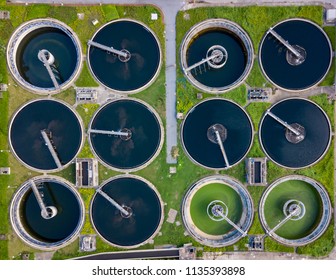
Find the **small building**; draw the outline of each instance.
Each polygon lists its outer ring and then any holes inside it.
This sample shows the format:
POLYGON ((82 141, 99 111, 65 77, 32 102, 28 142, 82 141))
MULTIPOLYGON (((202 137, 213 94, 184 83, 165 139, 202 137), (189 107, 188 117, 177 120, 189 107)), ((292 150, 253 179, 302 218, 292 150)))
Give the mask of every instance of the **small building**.
POLYGON ((76 187, 81 188, 81 187, 88 188, 93 188, 98 186, 99 185, 98 178, 98 163, 97 159, 78 159, 77 157, 76 162, 76 187))
POLYGON ((249 158, 247 159, 246 160, 246 169, 247 183, 250 185, 263 186, 267 185, 267 159, 265 158, 249 158))
POLYGON ((263 251, 264 249, 264 236, 262 235, 252 235, 248 236, 248 247, 249 251, 263 251))
POLYGON ((203 94, 201 93, 197 93, 197 99, 203 99, 203 94))
POLYGON ((151 20, 158 20, 158 14, 156 13, 151 13, 151 20))
POLYGON ((84 13, 77 13, 77 18, 80 20, 84 20, 84 13))
POLYGON ((86 87, 82 87, 80 88, 76 88, 76 102, 79 103, 95 103, 97 100, 98 96, 98 92, 96 88, 86 87))
POLYGON ((174 223, 178 212, 177 211, 177 210, 171 208, 169 211, 168 215, 167 222, 172 224, 174 223))
POLYGON ((194 260, 196 259, 196 255, 197 251, 195 247, 190 243, 186 244, 185 243, 183 247, 179 249, 179 259, 182 260, 194 260))
POLYGON ((91 252, 96 250, 96 235, 81 235, 79 241, 79 248, 81 252, 91 252))
POLYGON ((93 19, 92 22, 92 23, 95 27, 99 22, 97 19, 93 19))
POLYGON ((272 89, 270 88, 252 88, 248 89, 248 100, 253 101, 259 101, 263 102, 267 101, 272 91, 272 89))
POLYGON ((172 174, 176 174, 177 173, 177 169, 174 165, 174 167, 169 167, 169 173, 172 174))
POLYGON ((178 113, 177 114, 177 119, 183 120, 182 119, 184 118, 184 114, 180 112, 178 113))
POLYGON ((0 91, 3 92, 8 90, 8 85, 6 84, 1 83, 0 86, 0 91))
POLYGON ((0 175, 10 175, 10 167, 1 167, 0 170, 0 175))
POLYGON ((336 9, 327 9, 325 12, 325 19, 326 23, 332 23, 336 21, 336 9))
POLYGON ((6 20, 10 19, 10 12, 8 11, 0 11, 0 19, 5 19, 6 20))

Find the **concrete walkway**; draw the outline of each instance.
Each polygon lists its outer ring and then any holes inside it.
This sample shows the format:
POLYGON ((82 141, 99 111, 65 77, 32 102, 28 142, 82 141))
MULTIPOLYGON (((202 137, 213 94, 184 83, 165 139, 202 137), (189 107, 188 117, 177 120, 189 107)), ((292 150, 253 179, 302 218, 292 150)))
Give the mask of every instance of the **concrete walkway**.
POLYGON ((271 95, 267 101, 267 102, 274 103, 287 98, 296 97, 308 98, 312 96, 317 95, 324 93, 328 95, 331 99, 335 99, 335 88, 334 86, 330 86, 328 87, 315 87, 311 89, 297 93, 290 92, 279 89, 274 92, 275 93, 271 95))

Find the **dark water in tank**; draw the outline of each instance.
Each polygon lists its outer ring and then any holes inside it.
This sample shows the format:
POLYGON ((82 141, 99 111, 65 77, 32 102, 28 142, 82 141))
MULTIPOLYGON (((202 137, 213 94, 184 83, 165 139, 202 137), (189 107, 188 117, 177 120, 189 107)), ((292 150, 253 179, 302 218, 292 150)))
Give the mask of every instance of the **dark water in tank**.
POLYGON ((267 154, 275 161, 282 165, 293 168, 300 168, 311 164, 320 158, 328 146, 330 134, 330 127, 326 118, 322 111, 314 104, 308 101, 300 99, 290 99, 282 102, 274 106, 270 111, 289 124, 298 123, 304 127, 306 132, 305 138, 302 142, 295 144, 288 142, 285 136, 285 128, 275 120, 269 116, 265 117, 261 125, 261 141, 267 154))
POLYGON ((140 24, 130 21, 119 21, 111 23, 103 28, 94 36, 93 41, 119 50, 126 49, 131 53, 131 59, 127 62, 121 62, 116 55, 107 53, 106 51, 93 47, 89 47, 89 54, 88 58, 93 72, 100 82, 110 88, 121 91, 129 91, 137 89, 147 84, 154 76, 160 64, 160 51, 159 46, 153 34, 140 24))
POLYGON ((90 133, 90 139, 96 153, 104 162, 113 167, 123 169, 128 169, 135 168, 147 162, 156 152, 159 147, 161 136, 159 121, 153 113, 143 104, 132 100, 121 100, 111 103, 103 107, 97 114, 92 123, 91 129, 108 130, 118 131, 124 128, 128 128, 132 133, 131 139, 124 141, 119 137, 90 133))
POLYGON ((140 180, 132 178, 120 178, 105 184, 102 190, 121 205, 123 204, 131 208, 133 212, 132 216, 128 218, 122 218, 119 211, 109 202, 99 194, 96 195, 92 204, 92 219, 97 230, 105 239, 114 244, 121 246, 132 246, 143 242, 153 235, 159 225, 161 217, 161 206, 160 201, 154 190, 153 190, 144 182, 140 180))
POLYGON ((190 45, 187 52, 187 65, 190 66, 200 61, 201 59, 206 58, 206 54, 209 48, 214 45, 220 45, 224 47, 228 53, 228 59, 225 65, 219 69, 209 68, 207 63, 190 71, 196 80, 205 85, 211 87, 224 87, 236 82, 244 72, 247 61, 247 54, 243 42, 235 35, 229 31, 215 30, 209 30, 204 33, 199 35, 190 45))
POLYGON ((51 243, 60 241, 71 235, 77 227, 80 221, 80 206, 75 195, 66 187, 59 183, 53 182, 42 182, 43 187, 39 189, 43 194, 44 203, 48 206, 54 206, 57 208, 58 212, 56 216, 50 219, 44 219, 41 215, 41 210, 35 197, 32 191, 29 190, 21 203, 20 209, 21 215, 21 220, 27 232, 33 237, 38 240, 51 243))
POLYGON ((230 164, 231 165, 235 164, 243 158, 249 149, 252 138, 252 127, 247 115, 242 109, 233 103, 228 101, 215 99, 216 100, 209 100, 198 105, 191 110, 186 119, 183 126, 182 135, 185 147, 190 156, 197 162, 211 168, 222 168, 226 167, 219 145, 212 142, 207 138, 207 131, 210 126, 214 124, 222 124, 227 130, 227 138, 223 144, 230 164))
POLYGON ((75 114, 68 108, 64 105, 58 102, 50 100, 40 100, 29 104, 20 110, 13 121, 10 133, 10 138, 15 152, 22 161, 34 168, 45 170, 57 169, 57 167, 41 135, 41 130, 46 129, 52 132, 52 137, 58 154, 62 164, 66 164, 74 158, 80 147, 82 135, 80 124, 75 114))
POLYGON ((39 50, 45 49, 51 52, 55 58, 55 65, 60 77, 56 80, 61 84, 69 79, 75 70, 77 63, 77 52, 74 43, 70 37, 60 29, 49 27, 45 28, 40 28, 33 31, 24 37, 18 48, 16 60, 17 60, 17 65, 20 75, 29 83, 35 86, 43 88, 53 88, 54 86, 45 66, 43 64, 38 58, 38 54, 39 50))
POLYGON ((282 45, 273 35, 269 34, 266 37, 260 49, 262 66, 268 77, 276 84, 284 88, 295 90, 305 89, 319 82, 327 72, 331 58, 330 55, 330 49, 328 40, 318 28, 310 23, 298 20, 292 20, 280 24, 273 29, 292 45, 298 45, 302 47, 306 50, 307 56, 305 61, 301 65, 293 66, 288 63, 286 59, 286 54, 287 48, 282 45))

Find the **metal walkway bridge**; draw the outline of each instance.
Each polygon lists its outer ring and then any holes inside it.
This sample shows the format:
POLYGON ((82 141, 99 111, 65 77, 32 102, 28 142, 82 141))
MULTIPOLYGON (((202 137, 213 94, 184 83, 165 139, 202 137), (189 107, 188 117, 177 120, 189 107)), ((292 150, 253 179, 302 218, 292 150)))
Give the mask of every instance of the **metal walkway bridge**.
POLYGON ((29 183, 36 199, 41 210, 42 217, 43 216, 48 216, 48 212, 46 206, 38 189, 34 181, 33 180, 29 180, 29 183))
POLYGON ((130 213, 126 210, 119 204, 113 199, 109 196, 103 191, 101 189, 97 189, 96 192, 98 193, 111 203, 114 207, 118 209, 123 215, 128 216, 129 216, 130 213))
POLYGON ((115 131, 111 130, 111 131, 106 130, 90 129, 89 128, 89 133, 94 133, 99 134, 110 135, 121 136, 125 136, 125 137, 129 136, 129 133, 127 132, 115 131))
POLYGON ((280 118, 274 114, 268 109, 266 112, 267 116, 268 115, 277 121, 292 132, 297 136, 299 136, 301 133, 286 122, 284 121, 280 118))
POLYGON ((247 232, 245 232, 237 225, 233 222, 225 215, 220 211, 218 210, 215 212, 219 215, 227 222, 232 226, 243 235, 241 236, 244 237, 247 235, 247 232))
POLYGON ((58 89, 60 88, 60 86, 55 76, 54 72, 53 72, 46 56, 46 53, 42 50, 40 50, 38 54, 38 57, 43 63, 46 68, 49 75, 52 81, 55 88, 58 89))
POLYGON ((187 68, 184 69, 186 70, 184 71, 189 72, 195 68, 215 58, 221 55, 218 54, 214 54, 206 58, 204 58, 198 62, 192 65, 187 68))
POLYGON ((303 58, 301 54, 297 51, 295 47, 294 47, 287 41, 275 31, 274 32, 273 28, 271 28, 267 31, 271 34, 280 42, 291 52, 298 58, 303 58))
POLYGON ((91 40, 89 40, 87 44, 90 46, 94 46, 95 47, 117 55, 122 57, 127 58, 128 54, 126 52, 117 50, 112 47, 109 47, 105 45, 95 42, 91 40))
POLYGON ((48 135, 46 131, 47 130, 41 130, 41 134, 45 143, 48 148, 49 151, 52 156, 57 167, 58 168, 62 168, 63 165, 62 164, 56 152, 56 149, 48 135))
POLYGON ((266 235, 270 235, 281 227, 294 216, 301 210, 298 208, 297 207, 294 211, 287 216, 281 221, 272 229, 266 234, 265 233, 265 237, 266 235))
POLYGON ((217 142, 220 147, 220 149, 222 153, 227 169, 228 168, 230 167, 230 164, 228 160, 227 155, 225 151, 223 143, 220 135, 218 131, 216 129, 215 133, 217 142))

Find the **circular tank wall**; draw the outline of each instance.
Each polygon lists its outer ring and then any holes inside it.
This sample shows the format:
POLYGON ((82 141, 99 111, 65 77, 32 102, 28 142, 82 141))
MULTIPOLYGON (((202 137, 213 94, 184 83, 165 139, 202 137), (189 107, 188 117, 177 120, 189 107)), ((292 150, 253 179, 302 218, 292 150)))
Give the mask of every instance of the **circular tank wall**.
POLYGON ((97 31, 89 42, 88 53, 88 61, 90 70, 97 81, 106 87, 112 90, 125 93, 134 93, 142 90, 150 85, 155 79, 159 72, 161 64, 161 51, 159 42, 155 34, 146 26, 140 22, 128 19, 122 19, 107 23, 97 31), (107 48, 113 48, 116 53, 107 48))
POLYGON ((25 182, 14 195, 10 207, 10 219, 15 232, 27 244, 35 248, 43 250, 54 250, 66 246, 77 237, 84 223, 85 212, 83 203, 79 194, 71 184, 60 177, 50 176, 35 177, 25 182), (43 214, 41 203, 46 207, 47 211, 50 210, 50 216, 43 214))
POLYGON ((92 223, 99 234, 104 240, 114 246, 126 248, 131 248, 140 246, 146 243, 156 235, 160 229, 163 221, 163 204, 160 195, 152 184, 146 180, 138 176, 122 175, 110 179, 104 182, 93 197, 90 210, 92 223))
POLYGON ((332 60, 332 48, 328 37, 321 27, 310 21, 303 19, 296 18, 283 21, 270 28, 265 34, 260 46, 259 53, 260 53, 259 60, 262 70, 268 80, 278 87, 290 91, 299 91, 306 90, 315 86, 323 80, 330 68, 332 60), (287 42, 286 45, 282 42, 287 42))
POLYGON ((74 80, 78 77, 82 63, 82 54, 80 42, 76 35, 70 28, 60 21, 53 19, 37 19, 25 23, 17 28, 10 39, 7 48, 7 62, 10 72, 18 83, 27 90, 40 94, 54 94, 70 86, 74 80))
POLYGON ((246 32, 239 26, 235 23, 224 19, 211 19, 199 23, 192 27, 183 40, 180 53, 182 70, 190 82, 199 89, 212 93, 221 93, 233 89, 242 83, 249 73, 252 67, 253 61, 253 48, 252 43, 246 32))
POLYGON ((213 175, 215 176, 206 177, 200 180, 191 186, 184 197, 182 205, 182 216, 184 224, 191 236, 201 243, 207 246, 216 247, 228 246, 233 244, 246 235, 248 230, 252 223, 254 213, 252 200, 247 190, 239 182, 232 178, 220 175, 213 175))

